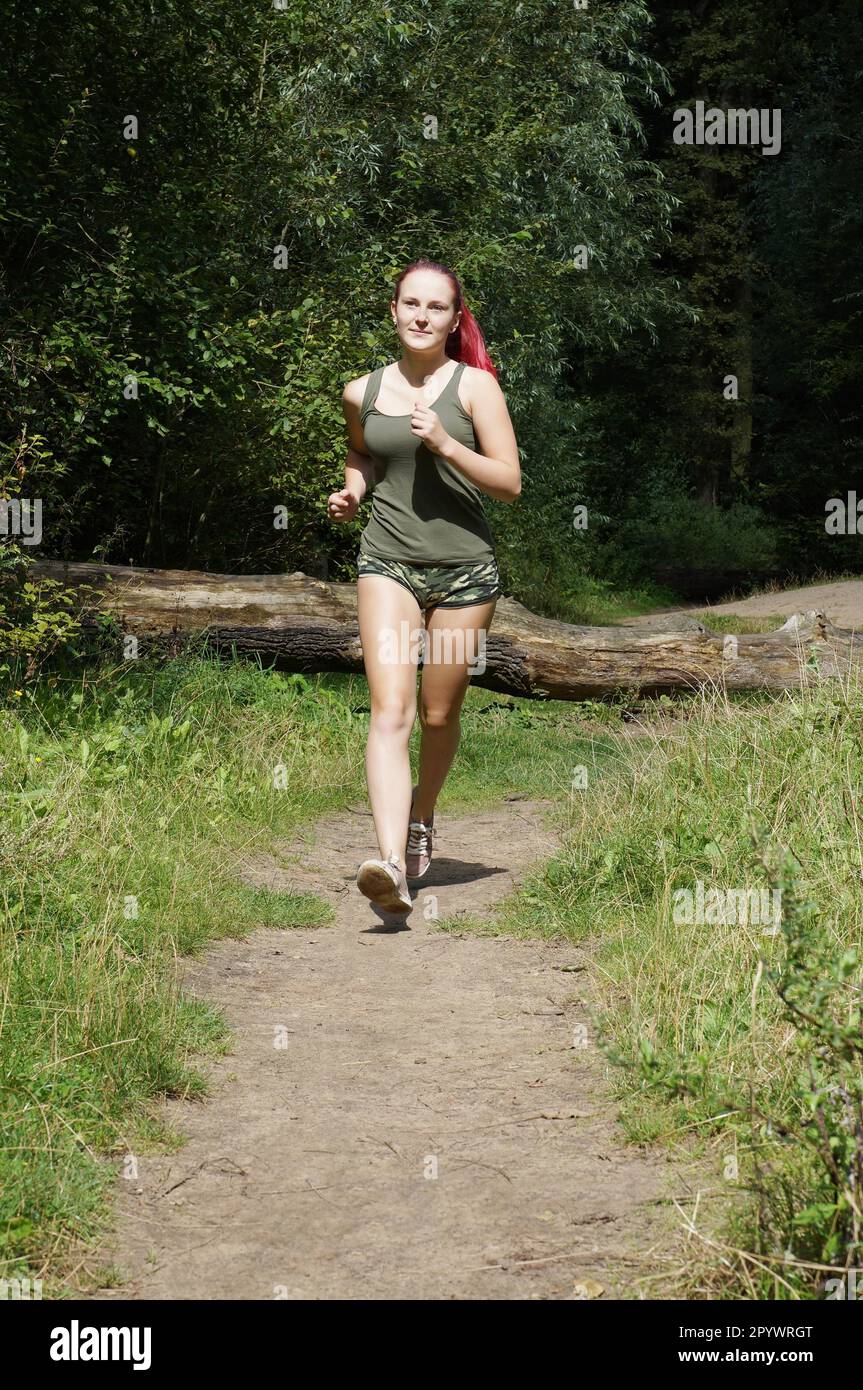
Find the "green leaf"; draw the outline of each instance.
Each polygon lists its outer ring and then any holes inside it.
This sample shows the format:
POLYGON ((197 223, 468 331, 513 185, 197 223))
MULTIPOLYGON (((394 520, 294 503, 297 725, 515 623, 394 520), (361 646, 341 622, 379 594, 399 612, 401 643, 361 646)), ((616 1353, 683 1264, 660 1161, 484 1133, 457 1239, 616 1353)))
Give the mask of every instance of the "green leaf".
POLYGON ((837 1210, 836 1204, 822 1203, 815 1203, 794 1216, 793 1225, 804 1227, 826 1224, 835 1214, 837 1210))

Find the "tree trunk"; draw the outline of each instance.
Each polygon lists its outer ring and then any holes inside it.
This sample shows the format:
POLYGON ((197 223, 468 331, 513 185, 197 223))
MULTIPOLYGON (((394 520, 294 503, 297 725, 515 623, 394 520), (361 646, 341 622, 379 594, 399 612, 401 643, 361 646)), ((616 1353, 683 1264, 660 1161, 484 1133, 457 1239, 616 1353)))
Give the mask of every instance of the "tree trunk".
MULTIPOLYGON (((796 614, 773 633, 733 636, 713 633, 687 614, 663 615, 640 627, 587 627, 541 618, 512 599, 500 599, 485 646, 466 654, 476 665, 472 683, 493 690, 526 697, 566 699, 606 698, 621 690, 652 694, 695 688, 715 680, 730 690, 768 689, 777 691, 800 686, 815 678, 815 665, 823 675, 842 675, 862 660, 863 634, 835 628, 821 613, 796 614)), ((90 586, 89 607, 116 617, 123 634, 137 637, 139 653, 162 652, 171 655, 204 636, 210 649, 224 655, 256 655, 286 672, 364 671, 356 617, 356 586, 315 580, 299 572, 288 575, 242 576, 41 561, 35 571, 75 587, 90 586)), ((397 640, 416 647, 418 637, 406 627, 397 640)))

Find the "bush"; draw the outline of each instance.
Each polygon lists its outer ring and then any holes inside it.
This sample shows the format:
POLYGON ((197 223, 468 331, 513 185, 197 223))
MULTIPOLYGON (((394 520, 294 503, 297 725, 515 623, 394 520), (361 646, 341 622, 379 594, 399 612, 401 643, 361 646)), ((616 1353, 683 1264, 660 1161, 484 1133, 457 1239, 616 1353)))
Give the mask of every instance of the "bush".
POLYGON ((774 529, 757 508, 743 503, 736 503, 725 509, 708 508, 692 496, 678 494, 655 500, 650 509, 639 519, 628 523, 627 530, 631 550, 648 573, 671 564, 685 568, 730 570, 743 569, 756 573, 772 568, 776 558, 776 537, 774 529))
POLYGON ((83 599, 82 592, 68 589, 60 582, 47 578, 28 578, 33 559, 15 545, 0 545, 0 677, 31 680, 48 659, 60 649, 66 649, 80 632, 83 599))
POLYGON ((742 501, 714 509, 693 496, 679 465, 671 462, 656 467, 647 483, 621 500, 620 517, 613 532, 604 529, 595 537, 595 565, 598 571, 619 584, 636 584, 656 579, 673 570, 724 573, 743 571, 755 578, 775 569, 779 550, 779 533, 775 523, 756 506, 742 501))

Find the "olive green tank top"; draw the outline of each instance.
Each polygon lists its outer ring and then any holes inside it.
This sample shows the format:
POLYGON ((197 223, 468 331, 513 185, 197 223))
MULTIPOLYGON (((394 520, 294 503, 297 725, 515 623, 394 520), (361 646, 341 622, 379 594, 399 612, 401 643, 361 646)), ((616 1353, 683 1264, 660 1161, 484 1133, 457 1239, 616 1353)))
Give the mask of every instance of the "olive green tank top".
MULTIPOLYGON (((360 414, 367 450, 376 463, 371 516, 361 536, 360 550, 362 554, 417 564, 442 565, 472 563, 495 558, 494 543, 482 506, 482 492, 464 474, 427 448, 425 442, 411 432, 411 414, 386 415, 375 408, 384 366, 371 372, 365 391, 360 414)), ((458 385, 465 363, 458 363, 432 406, 449 435, 473 451, 477 449, 471 418, 458 399, 458 385)))

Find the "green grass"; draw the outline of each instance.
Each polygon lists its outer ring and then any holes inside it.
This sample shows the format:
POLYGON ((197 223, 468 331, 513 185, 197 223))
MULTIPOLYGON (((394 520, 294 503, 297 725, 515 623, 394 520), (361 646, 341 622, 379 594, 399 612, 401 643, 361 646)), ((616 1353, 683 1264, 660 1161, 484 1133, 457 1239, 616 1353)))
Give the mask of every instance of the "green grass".
POLYGON ((705 1245, 699 1285, 722 1297, 815 1297, 825 1262, 860 1266, 861 1246, 853 1231, 863 1172, 863 1038, 860 1028, 863 854, 863 689, 824 682, 803 693, 727 700, 714 690, 685 703, 676 724, 632 740, 585 791, 574 791, 561 807, 566 847, 519 892, 500 906, 482 929, 531 935, 559 935, 584 944, 591 956, 596 990, 595 1023, 620 1068, 616 1075, 624 1122, 633 1141, 698 1142, 727 1193, 723 1266, 719 1247, 705 1245), (782 931, 770 936, 755 922, 675 923, 674 892, 700 881, 709 888, 763 889, 786 881, 782 931), (853 1177, 834 1182, 828 1170, 840 1151, 853 1177), (784 971, 788 997, 816 1022, 807 1025, 779 996, 784 971), (794 907, 793 882, 812 908, 794 907))
MULTIPOLYGON (((858 814, 863 755, 863 695, 825 683, 801 694, 723 697, 715 692, 647 702, 642 730, 621 723, 627 704, 528 702, 470 687, 462 714, 463 742, 439 806, 455 813, 517 795, 549 799, 560 823, 563 849, 482 921, 454 916, 441 928, 579 941, 592 961, 596 1028, 617 1066, 611 1071, 629 1138, 677 1147, 715 1167, 728 1194, 719 1254, 707 1245, 698 1288, 744 1297, 811 1296, 819 1262, 836 1259, 837 1211, 816 1143, 807 1135, 807 1076, 812 1056, 830 1084, 856 1095, 860 1060, 837 1060, 835 1039, 804 1035, 782 1003, 771 975, 796 949, 792 933, 766 938, 756 925, 675 925, 671 895, 700 878, 706 886, 765 886, 778 871, 754 852, 753 826, 771 850, 790 849, 800 884, 817 906, 802 985, 817 992, 817 1015, 853 1021, 860 980, 856 960, 831 994, 832 962, 860 945, 863 825, 858 814), (740 1165, 737 1180, 721 1176, 731 1154, 740 1165), (787 1248, 801 1267, 780 1264, 787 1248)), ((283 856, 298 827, 367 797, 362 758, 368 726, 368 689, 362 677, 284 676, 249 665, 190 660, 42 680, 0 706, 0 931, 0 1276, 42 1276, 47 1296, 62 1296, 69 1252, 96 1241, 110 1219, 108 1190, 125 1155, 178 1141, 158 1121, 157 1097, 205 1095, 198 1059, 228 1047, 229 1031, 217 1010, 177 992, 176 957, 258 927, 327 929, 333 912, 311 894, 276 894, 243 885, 241 864, 254 853, 283 856)), ((844 1132, 825 1101, 828 1128, 841 1146, 844 1132)))
POLYGON ((702 611, 692 612, 691 616, 698 619, 710 630, 717 633, 748 634, 774 632, 787 620, 781 615, 766 615, 762 616, 723 614, 714 613, 710 608, 702 611))
POLYGON ((531 571, 520 575, 519 601, 533 611, 547 617, 577 625, 610 626, 624 618, 653 613, 656 609, 674 606, 676 599, 674 592, 654 584, 635 585, 624 588, 583 573, 552 568, 546 572, 531 571))
MULTIPOLYGON (((0 710, 0 1097, 0 1278, 29 1271, 43 1278, 45 1296, 61 1296, 63 1257, 76 1241, 96 1240, 107 1215, 107 1189, 124 1154, 175 1141, 156 1120, 157 1096, 202 1096, 206 1088, 195 1059, 226 1048, 229 1032, 219 1012, 177 992, 176 956, 198 952, 217 937, 242 936, 253 928, 326 927, 333 915, 328 905, 308 894, 277 894, 243 885, 241 863, 256 852, 279 856, 297 828, 350 802, 367 800, 362 757, 368 728, 368 688, 362 677, 281 675, 245 662, 227 666, 190 658, 159 667, 141 663, 72 680, 55 676, 8 695, 0 710)), ((556 797, 569 777, 568 765, 599 757, 582 731, 591 709, 510 699, 471 687, 464 702, 462 751, 441 808, 487 804, 513 793, 556 797)))

